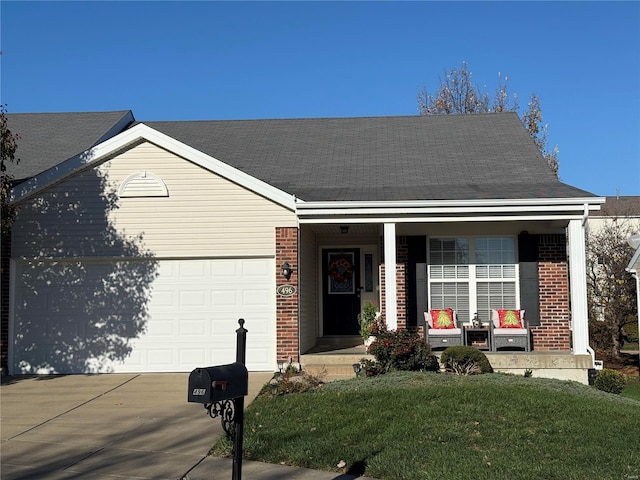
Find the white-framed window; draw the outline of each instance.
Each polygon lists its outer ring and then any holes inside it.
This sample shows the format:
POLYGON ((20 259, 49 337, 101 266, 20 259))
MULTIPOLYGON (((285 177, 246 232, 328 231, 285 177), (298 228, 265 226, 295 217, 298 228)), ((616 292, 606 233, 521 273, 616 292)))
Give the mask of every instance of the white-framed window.
POLYGON ((429 238, 428 247, 428 272, 429 308, 435 309, 446 308, 456 309, 460 322, 468 323, 476 312, 484 323, 491 321, 491 309, 519 309, 519 268, 517 262, 516 237, 485 237, 439 238, 429 238))

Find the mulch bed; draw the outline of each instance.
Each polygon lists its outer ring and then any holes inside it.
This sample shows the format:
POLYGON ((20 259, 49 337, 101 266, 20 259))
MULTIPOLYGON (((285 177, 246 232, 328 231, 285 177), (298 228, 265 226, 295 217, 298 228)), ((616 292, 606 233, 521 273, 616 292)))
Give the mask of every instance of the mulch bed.
POLYGON ((604 361, 604 367, 607 368, 619 371, 630 377, 640 377, 640 373, 639 356, 637 352, 633 353, 621 352, 620 358, 616 358, 605 352, 596 352, 596 359, 600 359, 604 361))

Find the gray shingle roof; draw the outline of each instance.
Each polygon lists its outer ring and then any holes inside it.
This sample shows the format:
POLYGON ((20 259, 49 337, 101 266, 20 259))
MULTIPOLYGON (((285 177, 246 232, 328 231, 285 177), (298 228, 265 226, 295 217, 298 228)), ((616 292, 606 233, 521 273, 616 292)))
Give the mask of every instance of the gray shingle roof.
MULTIPOLYGON (((560 182, 549 169, 515 113, 495 114, 342 118, 211 121, 145 122, 145 124, 246 173, 306 201, 330 201, 353 200, 367 201, 562 198, 588 197, 594 195, 560 182)), ((8 114, 9 129, 20 135, 17 154, 21 161, 18 166, 10 166, 10 172, 18 179, 28 178, 48 169, 121 131, 134 118, 130 111, 108 112, 21 114, 8 114)))
POLYGON ((596 211, 590 213, 590 216, 622 217, 640 217, 640 196, 620 196, 618 197, 610 196, 606 198, 606 202, 602 205, 600 210, 596 211))
POLYGON ((14 133, 20 136, 16 156, 21 161, 17 164, 8 164, 8 171, 18 181, 34 176, 89 148, 118 133, 134 120, 133 116, 130 110, 124 111, 64 113, 7 113, 8 128, 14 133))
POLYGON ((371 201, 465 199, 564 198, 594 196, 587 192, 561 183, 549 169, 515 113, 495 114, 267 120, 142 122, 151 127, 306 201, 328 201, 351 200, 371 201))

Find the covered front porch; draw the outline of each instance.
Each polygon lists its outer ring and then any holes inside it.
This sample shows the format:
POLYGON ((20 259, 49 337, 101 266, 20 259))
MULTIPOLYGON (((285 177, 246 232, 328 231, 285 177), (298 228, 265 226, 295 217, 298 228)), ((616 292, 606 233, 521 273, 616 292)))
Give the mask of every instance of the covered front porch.
MULTIPOLYGON (((460 322, 468 325, 476 312, 487 324, 494 308, 525 309, 532 351, 485 352, 495 358, 495 369, 501 371, 536 370, 555 377, 571 378, 559 371, 574 371, 576 378, 586 382, 588 368, 593 368, 593 356, 588 344, 586 301, 584 230, 585 205, 568 205, 543 214, 535 205, 508 207, 524 210, 514 214, 495 214, 495 206, 459 207, 457 214, 453 204, 443 209, 425 205, 408 216, 373 218, 368 208, 342 217, 330 215, 321 208, 307 210, 299 207, 300 226, 297 233, 295 267, 298 292, 295 301, 297 317, 297 355, 278 346, 278 357, 312 365, 332 360, 345 355, 361 356, 365 353, 358 327, 357 316, 366 301, 376 302, 388 329, 408 328, 425 329, 424 312, 433 309, 453 308, 460 322)), ((277 255, 277 262, 286 258, 277 255)))

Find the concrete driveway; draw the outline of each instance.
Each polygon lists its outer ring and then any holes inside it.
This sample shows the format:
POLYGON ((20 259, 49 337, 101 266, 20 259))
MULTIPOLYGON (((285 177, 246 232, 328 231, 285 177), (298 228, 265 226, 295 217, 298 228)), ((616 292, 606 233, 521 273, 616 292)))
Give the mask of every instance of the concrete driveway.
MULTIPOLYGON (((178 479, 190 471, 189 478, 212 478, 212 472, 208 467, 206 475, 200 464, 212 461, 222 461, 225 469, 224 459, 203 460, 215 439, 223 433, 219 419, 210 419, 202 405, 186 402, 188 374, 120 374, 25 377, 4 377, 0 393, 1 439, 0 447, 2 480, 16 479, 129 478, 178 479), (199 470, 203 476, 194 475, 199 470)), ((268 373, 250 373, 248 402, 255 397, 259 389, 272 375, 268 373)), ((213 478, 231 478, 226 475, 213 478)))

